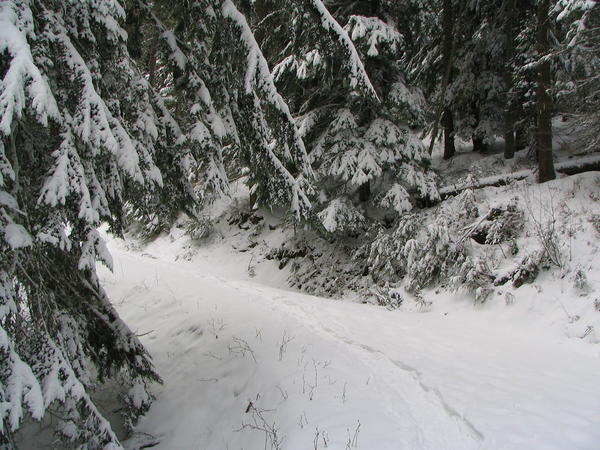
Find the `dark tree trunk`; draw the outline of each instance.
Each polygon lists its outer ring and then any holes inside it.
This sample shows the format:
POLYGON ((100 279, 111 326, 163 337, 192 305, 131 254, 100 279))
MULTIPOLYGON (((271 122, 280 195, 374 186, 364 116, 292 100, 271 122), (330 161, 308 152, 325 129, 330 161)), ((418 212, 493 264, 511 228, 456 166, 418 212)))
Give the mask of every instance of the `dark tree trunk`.
POLYGON ((445 101, 446 91, 451 79, 454 53, 454 22, 455 20, 452 0, 443 0, 442 22, 443 31, 442 54, 442 63, 444 71, 440 96, 432 132, 432 136, 429 148, 429 154, 432 154, 434 144, 437 137, 439 123, 443 112, 446 108, 445 101))
POLYGON ((442 52, 443 64, 445 69, 451 64, 452 54, 454 27, 454 22, 455 18, 453 9, 452 0, 444 0, 443 2, 442 21, 443 33, 442 52))
MULTIPOLYGON (((552 99, 549 92, 551 85, 551 68, 549 60, 545 59, 538 65, 537 96, 537 105, 536 103, 537 114, 536 147, 537 151, 539 172, 538 181, 542 183, 556 178, 554 167, 552 149, 552 125, 551 121, 552 107, 552 99)), ((539 0, 537 12, 537 44, 539 57, 545 57, 549 52, 549 0, 539 0)))
POLYGON ((148 76, 148 82, 152 87, 156 87, 156 81, 157 59, 157 54, 159 42, 159 37, 157 33, 154 33, 151 39, 147 55, 146 56, 146 65, 148 76))
POLYGON ((359 198, 360 202, 367 202, 370 198, 371 192, 370 183, 368 180, 367 182, 361 185, 358 190, 359 198))
POLYGON ((375 16, 378 14, 380 5, 380 0, 371 0, 370 3, 370 14, 374 16, 375 16))
POLYGON ((512 62, 514 55, 514 13, 516 6, 516 0, 506 0, 505 7, 505 12, 506 16, 505 21, 505 63, 504 80, 506 92, 505 97, 504 124, 504 136, 505 140, 504 155, 505 159, 513 159, 515 152, 515 112, 512 103, 511 93, 513 86, 513 69, 512 62))
POLYGON ((445 108, 442 117, 442 125, 444 129, 444 151, 443 158, 447 160, 454 156, 455 152, 454 122, 452 112, 449 108, 445 108))
POLYGON ((142 55, 142 44, 143 36, 141 31, 142 19, 142 15, 138 4, 134 3, 128 8, 126 16, 125 29, 128 35, 127 44, 127 48, 130 55, 133 59, 139 59, 142 55))
POLYGON ((529 144, 529 132, 525 124, 521 124, 516 126, 515 135, 515 146, 516 150, 521 150, 527 148, 529 144))
POLYGON ((488 145, 485 141, 484 137, 477 135, 473 135, 472 137, 473 147, 473 151, 475 152, 482 153, 486 153, 488 149, 488 145))
MULTIPOLYGON (((488 147, 485 141, 485 137, 476 132, 472 134, 473 152, 484 153, 487 151, 488 147)), ((480 120, 480 111, 479 107, 474 100, 471 104, 471 108, 475 119, 475 130, 479 126, 480 120)))

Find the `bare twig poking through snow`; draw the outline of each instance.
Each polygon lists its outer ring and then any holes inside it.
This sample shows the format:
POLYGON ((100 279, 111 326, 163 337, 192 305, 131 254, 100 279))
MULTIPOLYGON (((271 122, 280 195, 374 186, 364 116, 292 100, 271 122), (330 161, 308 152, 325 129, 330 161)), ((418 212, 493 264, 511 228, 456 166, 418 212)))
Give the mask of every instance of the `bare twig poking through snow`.
POLYGON ((315 435, 313 442, 314 450, 318 450, 319 446, 320 438, 322 439, 324 448, 327 448, 329 443, 329 437, 327 432, 325 431, 320 431, 317 425, 315 435))
POLYGON ((321 434, 317 425, 316 430, 314 440, 313 439, 314 450, 318 450, 318 446, 320 434, 321 434))
POLYGON ((302 430, 306 424, 307 426, 309 423, 307 416, 305 411, 303 411, 299 418, 299 425, 302 430))
POLYGON ((357 448, 358 444, 358 436, 360 432, 360 430, 361 424, 359 419, 357 425, 357 426, 352 437, 350 434, 350 429, 347 429, 348 435, 348 440, 346 444, 346 450, 350 450, 353 448, 357 448))
POLYGON ((541 195, 537 200, 538 208, 537 215, 532 208, 533 199, 529 198, 529 193, 526 191, 524 197, 526 210, 531 219, 533 226, 534 232, 549 261, 560 269, 564 269, 565 264, 560 246, 558 233, 556 228, 557 222, 555 207, 553 199, 552 192, 549 193, 547 202, 543 202, 541 195))
POLYGON ((316 362, 313 358, 312 363, 313 363, 314 375, 313 383, 312 384, 307 381, 305 376, 307 367, 308 365, 308 361, 304 367, 304 372, 302 376, 302 394, 308 393, 309 400, 313 401, 315 391, 318 386, 318 371, 316 362))
POLYGON ((287 335, 287 331, 284 331, 279 347, 279 361, 283 361, 283 357, 287 350, 288 345, 294 338, 292 335, 291 337, 287 335))
POLYGON ((249 275, 251 278, 255 277, 256 273, 256 267, 255 263, 253 266, 254 255, 253 255, 250 260, 248 264, 247 270, 249 275))
POLYGON ((226 326, 223 319, 214 319, 214 318, 207 321, 209 330, 210 333, 214 335, 217 340, 220 332, 224 330, 226 326))
POLYGON ((277 385, 276 387, 279 391, 282 396, 283 399, 286 400, 287 400, 289 396, 287 390, 284 390, 281 386, 277 385))
POLYGON ((594 331, 594 327, 592 326, 587 326, 583 334, 580 338, 581 339, 585 339, 590 333, 594 331))
POLYGON ((222 360, 222 358, 216 355, 212 352, 207 352, 203 354, 205 356, 216 359, 217 360, 222 360))
POLYGON ((250 346, 249 346, 248 342, 242 339, 235 337, 232 338, 232 343, 230 343, 228 347, 230 353, 236 355, 240 355, 244 357, 248 354, 250 354, 255 362, 257 362, 254 352, 250 346))
POLYGON ((305 354, 306 354, 307 350, 307 349, 304 345, 301 349, 300 353, 300 357, 298 358, 297 365, 299 366, 303 363, 305 354))
POLYGON ((138 334, 136 334, 136 337, 142 337, 150 334, 155 332, 155 330, 151 330, 149 331, 144 333, 138 334))
POLYGON ((264 449, 277 450, 281 450, 284 438, 279 434, 280 430, 277 426, 275 422, 271 423, 265 418, 264 414, 275 410, 268 410, 257 408, 251 400, 246 409, 245 413, 251 415, 251 423, 242 423, 241 427, 234 431, 239 432, 248 429, 262 432, 265 434, 264 449))

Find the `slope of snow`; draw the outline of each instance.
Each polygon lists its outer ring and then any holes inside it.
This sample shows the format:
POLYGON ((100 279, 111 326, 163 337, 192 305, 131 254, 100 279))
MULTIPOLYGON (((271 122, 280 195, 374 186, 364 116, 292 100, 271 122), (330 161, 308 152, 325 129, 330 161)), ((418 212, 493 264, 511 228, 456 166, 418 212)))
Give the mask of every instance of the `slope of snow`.
POLYGON ((100 268, 103 283, 125 321, 135 329, 152 354, 165 385, 156 387, 157 401, 139 425, 137 437, 128 443, 129 449, 139 448, 144 432, 156 437, 161 449, 259 449, 266 448, 303 449, 323 448, 408 449, 594 449, 600 447, 600 352, 597 346, 575 339, 568 339, 554 328, 529 323, 526 304, 503 307, 496 302, 482 310, 454 307, 461 299, 449 298, 431 313, 390 312, 375 306, 316 298, 241 279, 231 279, 215 267, 227 254, 210 253, 194 259, 194 263, 173 260, 165 240, 142 253, 128 250, 123 241, 108 239, 114 259, 114 273, 100 268))

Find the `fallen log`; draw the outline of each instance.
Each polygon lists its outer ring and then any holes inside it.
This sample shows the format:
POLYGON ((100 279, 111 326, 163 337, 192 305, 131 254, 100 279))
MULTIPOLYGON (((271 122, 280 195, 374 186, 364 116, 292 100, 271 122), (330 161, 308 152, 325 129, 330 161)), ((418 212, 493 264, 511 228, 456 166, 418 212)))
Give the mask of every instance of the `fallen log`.
MULTIPOLYGON (((486 177, 479 179, 476 183, 464 184, 455 184, 446 186, 439 190, 442 200, 455 196, 467 189, 479 189, 492 186, 505 186, 515 181, 522 180, 534 175, 538 171, 534 169, 526 169, 520 171, 486 177)), ((593 155, 573 160, 569 160, 560 162, 555 165, 556 172, 568 175, 572 175, 592 171, 600 171, 600 155, 593 155)))

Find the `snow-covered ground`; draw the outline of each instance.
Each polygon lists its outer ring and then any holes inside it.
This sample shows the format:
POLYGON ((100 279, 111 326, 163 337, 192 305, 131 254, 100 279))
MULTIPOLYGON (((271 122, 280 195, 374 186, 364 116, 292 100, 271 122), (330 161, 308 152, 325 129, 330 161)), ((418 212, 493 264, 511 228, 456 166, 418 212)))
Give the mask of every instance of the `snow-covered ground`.
POLYGON ((137 427, 138 434, 127 445, 137 449, 149 433, 160 442, 154 449, 374 449, 599 449, 600 445, 600 347, 578 338, 569 339, 561 326, 548 326, 547 318, 560 313, 561 304, 550 299, 542 309, 537 302, 508 305, 495 301, 475 309, 471 301, 447 295, 436 300, 436 308, 426 313, 386 310, 377 306, 312 297, 273 286, 284 286, 274 271, 272 280, 246 277, 246 262, 213 246, 203 250, 190 262, 175 259, 168 239, 160 240, 141 251, 131 250, 123 241, 107 238, 115 261, 114 273, 99 269, 103 283, 125 321, 138 333, 152 355, 165 384, 156 388, 157 401, 137 427))

